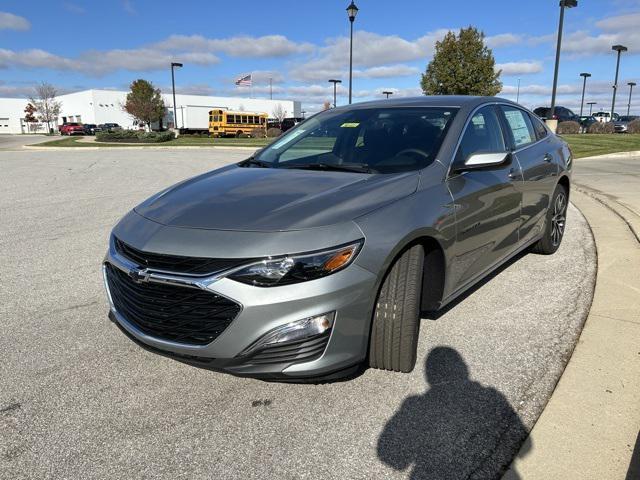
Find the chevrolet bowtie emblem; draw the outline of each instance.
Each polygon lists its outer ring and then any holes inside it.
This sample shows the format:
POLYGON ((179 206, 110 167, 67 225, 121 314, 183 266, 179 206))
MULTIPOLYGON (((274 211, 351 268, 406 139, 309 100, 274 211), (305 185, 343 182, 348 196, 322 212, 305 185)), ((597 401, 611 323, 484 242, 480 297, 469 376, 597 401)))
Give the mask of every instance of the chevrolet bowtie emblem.
POLYGON ((141 270, 131 269, 128 274, 129 276, 134 282, 139 283, 147 282, 149 281, 150 273, 145 269, 146 270, 141 270))

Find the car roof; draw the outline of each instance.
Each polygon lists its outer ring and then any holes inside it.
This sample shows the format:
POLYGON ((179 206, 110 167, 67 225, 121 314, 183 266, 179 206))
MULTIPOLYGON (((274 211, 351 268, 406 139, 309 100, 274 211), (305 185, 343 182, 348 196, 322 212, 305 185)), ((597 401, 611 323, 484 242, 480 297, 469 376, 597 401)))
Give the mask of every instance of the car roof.
POLYGON ((339 109, 362 108, 383 108, 406 107, 454 107, 470 109, 474 108, 485 103, 497 102, 518 105, 507 99, 497 97, 481 96, 445 95, 435 95, 433 96, 403 97, 376 100, 338 107, 339 109))

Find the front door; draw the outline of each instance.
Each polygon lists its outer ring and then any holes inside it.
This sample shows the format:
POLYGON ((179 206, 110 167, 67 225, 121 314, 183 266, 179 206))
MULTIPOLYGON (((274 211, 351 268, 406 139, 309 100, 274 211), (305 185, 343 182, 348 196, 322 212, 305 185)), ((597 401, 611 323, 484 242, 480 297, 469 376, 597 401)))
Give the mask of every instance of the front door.
MULTIPOLYGON (((450 175, 447 183, 455 205, 456 223, 456 252, 451 271, 451 281, 448 285, 453 291, 485 272, 517 248, 522 194, 513 184, 521 181, 520 170, 516 159, 510 156, 508 161, 501 165, 483 169, 467 170, 450 175)), ((474 153, 508 153, 496 106, 490 105, 479 109, 472 117, 465 130, 454 161, 452 172, 474 153)))

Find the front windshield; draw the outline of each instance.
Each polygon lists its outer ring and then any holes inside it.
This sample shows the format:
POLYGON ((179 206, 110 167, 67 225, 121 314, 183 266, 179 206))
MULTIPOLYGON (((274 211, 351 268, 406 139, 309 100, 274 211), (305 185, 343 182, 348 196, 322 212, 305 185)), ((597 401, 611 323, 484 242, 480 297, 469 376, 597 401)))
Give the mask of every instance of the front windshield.
POLYGON ((406 107, 402 108, 378 108, 325 111, 307 120, 288 132, 266 148, 255 158, 261 165, 276 168, 305 168, 348 169, 370 173, 393 173, 421 169, 433 162, 450 124, 458 109, 435 107, 406 107))
POLYGON ((635 120, 639 117, 633 116, 621 116, 620 118, 619 116, 619 121, 626 122, 630 122, 635 120))

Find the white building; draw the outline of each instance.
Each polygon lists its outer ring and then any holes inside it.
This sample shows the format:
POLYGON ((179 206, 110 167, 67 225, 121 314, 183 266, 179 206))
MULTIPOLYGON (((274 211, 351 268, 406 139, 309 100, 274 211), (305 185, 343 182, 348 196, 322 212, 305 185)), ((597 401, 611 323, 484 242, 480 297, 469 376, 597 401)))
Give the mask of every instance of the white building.
MULTIPOLYGON (((59 96, 56 100, 61 101, 61 112, 57 123, 74 122, 93 124, 116 123, 127 129, 137 128, 134 119, 123 110, 122 106, 125 102, 127 91, 99 90, 92 89, 59 96)), ((280 103, 285 111, 287 117, 301 117, 301 103, 297 101, 274 99, 256 99, 236 97, 223 97, 176 94, 177 128, 207 129, 207 120, 206 111, 215 108, 253 112, 264 112, 270 115, 280 103)), ((29 133, 29 128, 24 119, 24 110, 28 102, 28 99, 0 98, 0 133, 29 133)), ((168 113, 163 120, 164 127, 173 126, 173 98, 171 94, 162 94, 168 113)), ((39 125, 39 132, 46 132, 46 126, 39 125)))

